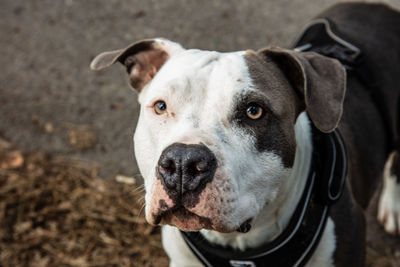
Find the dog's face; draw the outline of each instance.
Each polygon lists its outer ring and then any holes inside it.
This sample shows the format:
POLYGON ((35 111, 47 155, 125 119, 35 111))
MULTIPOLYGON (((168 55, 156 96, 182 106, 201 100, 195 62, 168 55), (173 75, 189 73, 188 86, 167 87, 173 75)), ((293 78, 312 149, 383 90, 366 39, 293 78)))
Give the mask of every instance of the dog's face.
POLYGON ((208 228, 223 232, 235 231, 243 222, 256 216, 265 203, 273 203, 277 198, 281 184, 288 174, 294 157, 295 149, 293 126, 295 120, 297 103, 295 93, 287 86, 283 88, 272 87, 267 91, 259 90, 252 81, 246 57, 256 57, 250 53, 231 53, 225 54, 206 51, 186 50, 168 60, 140 96, 141 112, 135 135, 135 154, 146 184, 146 216, 148 221, 154 224, 159 222, 173 224, 184 230, 198 230, 202 228, 208 228), (202 174, 202 167, 206 168, 208 173, 202 174), (160 107, 165 108, 160 113, 160 107))
POLYGON ((157 39, 141 41, 125 49, 101 54, 92 62, 92 68, 101 69, 117 61, 126 65, 132 86, 139 92, 139 101, 141 105, 140 117, 134 137, 136 158, 145 182, 146 194, 146 218, 150 224, 172 224, 183 230, 194 231, 202 229, 210 229, 222 232, 231 232, 258 215, 262 207, 275 209, 288 193, 287 178, 290 174, 296 151, 294 125, 298 114, 306 108, 316 127, 327 132, 335 128, 340 118, 344 89, 344 71, 337 62, 313 54, 305 55, 286 50, 271 48, 256 52, 223 53, 195 50, 185 50, 179 45, 166 40, 157 39), (327 80, 323 87, 341 87, 324 93, 329 95, 329 105, 321 105, 321 93, 313 88, 320 85, 319 80, 331 75, 333 70, 335 78, 327 80), (325 67, 331 68, 323 73, 317 73, 325 67))

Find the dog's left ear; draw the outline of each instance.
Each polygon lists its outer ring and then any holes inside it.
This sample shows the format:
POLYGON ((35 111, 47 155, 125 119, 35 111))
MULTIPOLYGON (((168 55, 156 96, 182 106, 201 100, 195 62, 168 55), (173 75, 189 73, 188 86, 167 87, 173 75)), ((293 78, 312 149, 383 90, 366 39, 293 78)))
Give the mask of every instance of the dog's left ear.
POLYGON ((312 121, 317 128, 323 132, 328 133, 333 131, 337 126, 341 118, 343 110, 343 104, 346 88, 346 72, 343 66, 338 60, 326 57, 313 52, 300 52, 274 47, 269 47, 258 52, 273 61, 282 71, 296 91, 304 100, 305 108, 312 121))
POLYGON ((179 44, 165 39, 157 38, 159 39, 147 39, 134 43, 123 49, 105 52, 100 54, 94 58, 90 65, 91 69, 96 70, 100 70, 108 67, 118 61, 125 66, 130 77, 130 84, 139 94, 143 88, 150 82, 164 64, 171 56, 185 50, 179 44))

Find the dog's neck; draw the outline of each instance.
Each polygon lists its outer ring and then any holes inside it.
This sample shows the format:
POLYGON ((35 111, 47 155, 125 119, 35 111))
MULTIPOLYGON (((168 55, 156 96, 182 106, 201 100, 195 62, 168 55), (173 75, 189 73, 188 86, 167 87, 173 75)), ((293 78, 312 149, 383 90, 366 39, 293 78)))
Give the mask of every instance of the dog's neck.
POLYGON ((297 145, 294 164, 290 173, 289 177, 281 177, 285 183, 274 206, 269 205, 264 207, 259 214, 253 221, 251 231, 245 234, 241 233, 232 233, 226 234, 214 231, 204 230, 200 231, 205 237, 210 242, 224 246, 230 246, 236 249, 244 250, 247 248, 253 248, 272 240, 280 234, 287 225, 301 197, 308 176, 310 163, 312 158, 312 150, 311 129, 310 122, 304 111, 298 118, 295 125, 295 133, 297 145))

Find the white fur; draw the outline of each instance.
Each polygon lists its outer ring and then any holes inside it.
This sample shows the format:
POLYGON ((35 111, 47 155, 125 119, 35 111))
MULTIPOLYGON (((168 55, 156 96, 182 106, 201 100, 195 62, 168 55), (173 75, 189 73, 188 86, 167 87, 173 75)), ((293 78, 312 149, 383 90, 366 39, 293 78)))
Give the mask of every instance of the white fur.
MULTIPOLYGON (((177 50, 163 66, 148 86, 141 91, 139 98, 141 105, 140 116, 134 138, 135 146, 135 153, 139 168, 144 178, 146 191, 146 218, 151 221, 152 211, 157 210, 157 201, 151 201, 166 194, 157 182, 155 171, 159 157, 164 149, 175 142, 192 144, 202 142, 215 153, 218 163, 218 167, 213 181, 208 183, 204 191, 207 195, 193 208, 188 209, 193 213, 211 220, 213 225, 224 227, 232 232, 225 234, 211 230, 202 230, 202 234, 211 242, 230 246, 243 250, 250 247, 255 247, 274 238, 284 230, 302 194, 308 173, 312 150, 309 121, 305 114, 300 115, 295 126, 295 133, 297 145, 293 168, 284 168, 281 156, 269 151, 261 153, 255 149, 255 140, 253 136, 229 120, 229 116, 234 112, 234 99, 239 94, 255 90, 242 52, 228 53, 194 50, 177 50), (233 232, 248 218, 253 218, 251 231, 246 234, 233 232), (153 109, 154 103, 161 99, 167 103, 167 112, 161 115, 156 115, 153 109), (212 197, 213 203, 209 204, 206 197, 212 197)), ((163 245, 171 259, 171 266, 194 266, 199 263, 183 242, 176 227, 164 226, 163 231, 163 245)), ((326 228, 322 242, 316 252, 320 256, 314 259, 317 264, 331 260, 332 244, 327 243, 333 226, 326 228)), ((171 201, 164 199, 168 206, 171 201)))
POLYGON ((177 266, 177 267, 190 266, 203 266, 202 264, 192 252, 185 242, 180 233, 178 228, 172 226, 166 225, 162 227, 162 243, 164 248, 170 260, 170 267, 177 266))
POLYGON ((323 267, 334 266, 333 258, 333 254, 335 250, 336 246, 336 238, 334 230, 334 223, 332 219, 328 217, 324 232, 314 253, 306 265, 308 267, 314 267, 319 266, 323 267))
POLYGON ((378 219, 385 229, 385 231, 393 235, 400 235, 400 184, 396 182, 396 175, 391 175, 390 170, 392 166, 394 158, 394 152, 390 154, 390 155, 385 165, 383 175, 384 178, 383 183, 383 189, 380 198, 378 210, 378 219))

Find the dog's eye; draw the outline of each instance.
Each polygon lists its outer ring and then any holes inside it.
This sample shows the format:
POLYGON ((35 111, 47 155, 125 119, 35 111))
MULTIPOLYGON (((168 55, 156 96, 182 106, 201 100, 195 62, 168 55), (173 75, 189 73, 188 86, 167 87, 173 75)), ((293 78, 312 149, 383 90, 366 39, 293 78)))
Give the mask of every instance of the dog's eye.
POLYGON ((254 103, 250 103, 247 108, 246 112, 248 117, 251 119, 255 120, 260 118, 262 116, 263 112, 263 110, 258 104, 254 103))
POLYGON ((165 102, 161 100, 159 101, 157 101, 154 106, 154 110, 157 115, 160 115, 166 112, 167 106, 165 102))

